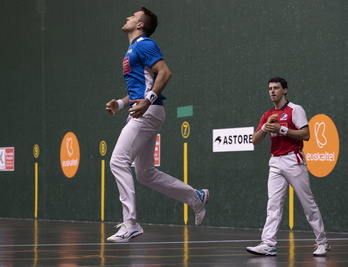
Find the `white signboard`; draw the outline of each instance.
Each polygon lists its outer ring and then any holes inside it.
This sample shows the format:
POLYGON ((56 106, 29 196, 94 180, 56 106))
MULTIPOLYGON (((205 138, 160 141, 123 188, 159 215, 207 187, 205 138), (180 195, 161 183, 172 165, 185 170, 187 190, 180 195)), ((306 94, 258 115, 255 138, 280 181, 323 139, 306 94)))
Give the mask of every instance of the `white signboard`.
POLYGON ((213 152, 221 152, 242 151, 254 151, 254 146, 252 143, 252 135, 254 132, 254 127, 244 127, 242 128, 235 128, 217 129, 213 129, 213 152))

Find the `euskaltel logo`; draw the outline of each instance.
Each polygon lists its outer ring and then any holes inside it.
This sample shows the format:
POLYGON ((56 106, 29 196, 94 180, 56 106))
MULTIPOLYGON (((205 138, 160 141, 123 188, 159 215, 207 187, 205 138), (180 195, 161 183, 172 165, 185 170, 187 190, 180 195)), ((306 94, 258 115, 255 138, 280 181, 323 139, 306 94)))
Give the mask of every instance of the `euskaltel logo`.
POLYGON ((334 123, 331 118, 326 115, 322 114, 318 114, 312 118, 309 122, 309 127, 311 136, 309 141, 304 143, 304 150, 305 158, 307 163, 308 169, 310 173, 317 177, 324 177, 330 174, 333 170, 336 165, 339 155, 340 146, 339 141, 339 137, 337 129, 334 123))
POLYGON ((60 153, 60 161, 62 170, 64 174, 67 178, 73 178, 76 173, 78 169, 80 161, 80 152, 79 143, 77 138, 75 134, 71 132, 67 132, 69 133, 66 133, 62 140, 61 144, 60 153))

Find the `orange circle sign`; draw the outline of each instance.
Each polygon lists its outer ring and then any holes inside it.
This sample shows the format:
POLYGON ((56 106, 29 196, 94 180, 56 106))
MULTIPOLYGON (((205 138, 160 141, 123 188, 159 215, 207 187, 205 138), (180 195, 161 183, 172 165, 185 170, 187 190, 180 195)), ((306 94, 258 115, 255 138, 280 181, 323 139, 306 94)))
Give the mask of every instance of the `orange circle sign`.
POLYGON ((61 144, 60 153, 60 161, 62 170, 64 174, 67 178, 72 178, 76 173, 78 169, 80 161, 80 150, 78 140, 75 134, 71 132, 68 132, 64 137, 61 144))
POLYGON ((318 114, 312 118, 309 122, 309 128, 311 136, 309 141, 304 143, 304 152, 307 163, 308 168, 311 174, 317 177, 324 177, 331 173, 335 166, 337 162, 339 155, 339 138, 337 129, 333 121, 327 116, 323 114, 318 114))

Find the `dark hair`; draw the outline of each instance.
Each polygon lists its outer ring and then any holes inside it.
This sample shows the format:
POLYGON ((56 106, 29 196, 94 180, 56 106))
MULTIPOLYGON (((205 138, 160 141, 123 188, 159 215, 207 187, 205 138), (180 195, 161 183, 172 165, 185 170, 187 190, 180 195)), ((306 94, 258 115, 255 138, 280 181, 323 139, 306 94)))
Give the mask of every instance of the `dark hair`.
POLYGON ((284 78, 278 77, 273 77, 275 78, 271 78, 268 83, 269 86, 269 83, 273 83, 271 82, 275 83, 279 82, 282 86, 283 89, 288 88, 288 86, 287 82, 284 78))
POLYGON ((142 6, 141 5, 140 10, 144 12, 144 14, 141 19, 138 20, 144 23, 144 27, 143 30, 145 34, 149 37, 153 34, 156 29, 158 25, 158 20, 156 15, 151 11, 144 6, 142 6))

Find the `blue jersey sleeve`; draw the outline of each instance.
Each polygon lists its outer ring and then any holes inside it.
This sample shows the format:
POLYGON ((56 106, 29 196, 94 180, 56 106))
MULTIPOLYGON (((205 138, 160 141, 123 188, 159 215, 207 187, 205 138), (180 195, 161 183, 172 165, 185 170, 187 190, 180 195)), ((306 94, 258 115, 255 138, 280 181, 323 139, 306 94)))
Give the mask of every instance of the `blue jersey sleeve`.
POLYGON ((144 66, 146 66, 150 68, 158 61, 163 59, 163 56, 160 50, 160 49, 154 41, 150 39, 144 39, 138 43, 137 46, 137 53, 144 66))

